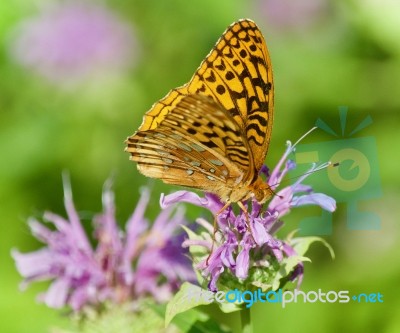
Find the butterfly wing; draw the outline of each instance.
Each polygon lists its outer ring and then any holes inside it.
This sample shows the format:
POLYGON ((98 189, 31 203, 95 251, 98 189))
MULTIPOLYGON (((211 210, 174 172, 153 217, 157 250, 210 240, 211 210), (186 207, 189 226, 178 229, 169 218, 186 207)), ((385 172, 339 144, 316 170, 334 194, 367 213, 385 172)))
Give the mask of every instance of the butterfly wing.
MULTIPOLYGON (((253 21, 245 19, 232 24, 223 34, 209 54, 202 63, 188 84, 169 92, 168 95, 152 106, 145 116, 139 131, 155 129, 162 123, 164 119, 186 94, 200 94, 210 96, 220 105, 228 111, 245 134, 250 151, 253 156, 253 173, 257 173, 263 164, 268 148, 271 134, 273 118, 273 82, 271 62, 264 38, 257 26, 253 21)), ((248 178, 254 178, 253 174, 249 173, 248 178)))
POLYGON ((245 178, 252 164, 252 159, 246 139, 243 134, 242 130, 230 114, 210 97, 196 94, 184 96, 156 128, 138 132, 127 140, 128 145, 127 149, 131 154, 131 159, 137 162, 139 171, 148 177, 159 178, 167 183, 197 188, 212 192, 223 198, 227 198, 232 189, 245 178))

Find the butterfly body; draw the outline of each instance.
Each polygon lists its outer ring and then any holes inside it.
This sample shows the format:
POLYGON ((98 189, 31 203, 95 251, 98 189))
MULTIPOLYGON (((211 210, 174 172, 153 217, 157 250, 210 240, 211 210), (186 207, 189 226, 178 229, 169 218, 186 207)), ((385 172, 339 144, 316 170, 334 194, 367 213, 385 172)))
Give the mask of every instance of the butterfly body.
POLYGON ((131 154, 131 160, 137 161, 139 171, 146 176, 160 179, 167 183, 195 188, 216 194, 225 202, 239 202, 253 197, 262 204, 272 195, 272 191, 259 175, 259 171, 264 162, 268 147, 272 128, 273 90, 272 71, 268 52, 262 35, 255 23, 249 20, 240 20, 229 27, 200 66, 189 83, 179 88, 171 90, 169 94, 154 105, 146 114, 142 123, 137 132, 127 139, 127 149, 131 154))

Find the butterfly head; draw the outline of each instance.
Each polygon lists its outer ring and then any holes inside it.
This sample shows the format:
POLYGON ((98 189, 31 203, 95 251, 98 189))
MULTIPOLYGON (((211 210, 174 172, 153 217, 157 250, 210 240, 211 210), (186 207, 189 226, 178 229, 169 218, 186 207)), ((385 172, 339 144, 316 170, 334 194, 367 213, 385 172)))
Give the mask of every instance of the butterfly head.
POLYGON ((253 197, 261 204, 265 203, 267 201, 272 197, 274 193, 268 184, 260 177, 254 182, 254 183, 249 186, 249 190, 251 191, 253 197))

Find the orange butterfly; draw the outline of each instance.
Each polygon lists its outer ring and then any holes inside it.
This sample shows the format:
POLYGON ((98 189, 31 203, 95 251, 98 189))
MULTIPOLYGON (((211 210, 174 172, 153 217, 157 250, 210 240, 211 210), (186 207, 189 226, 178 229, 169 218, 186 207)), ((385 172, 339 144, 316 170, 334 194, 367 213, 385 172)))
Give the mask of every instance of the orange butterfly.
POLYGON ((183 86, 172 90, 146 113, 142 123, 137 132, 127 139, 127 148, 141 173, 149 177, 162 179, 165 183, 190 187, 217 194, 226 204, 224 208, 236 201, 243 210, 242 201, 253 197, 262 204, 269 199, 273 193, 267 183, 258 174, 267 154, 273 122, 273 81, 270 57, 263 37, 257 25, 251 20, 243 19, 229 26, 189 82, 183 86))

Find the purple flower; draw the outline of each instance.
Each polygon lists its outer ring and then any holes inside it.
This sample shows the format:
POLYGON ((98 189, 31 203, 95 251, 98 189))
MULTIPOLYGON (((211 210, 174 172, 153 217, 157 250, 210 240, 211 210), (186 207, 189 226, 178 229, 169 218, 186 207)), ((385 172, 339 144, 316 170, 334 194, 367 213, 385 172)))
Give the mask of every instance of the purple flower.
MULTIPOLYGON (((244 281, 254 274, 259 283, 262 278, 260 274, 274 262, 280 263, 285 258, 297 255, 295 251, 288 242, 281 241, 274 236, 276 232, 283 224, 281 218, 290 212, 292 208, 310 204, 317 205, 330 212, 336 209, 335 200, 325 194, 313 192, 311 187, 302 183, 309 174, 326 166, 326 164, 318 167, 314 164, 310 170, 293 184, 278 190, 278 186, 285 175, 296 166, 294 162, 288 159, 289 154, 295 149, 289 141, 287 149, 270 175, 267 168, 262 168, 261 172, 268 174, 268 184, 276 193, 265 210, 256 200, 248 201, 248 219, 245 212, 241 211, 236 215, 231 206, 218 216, 218 229, 213 252, 207 257, 213 247, 212 242, 213 229, 212 225, 203 219, 196 221, 205 228, 211 236, 201 239, 189 239, 184 242, 184 247, 200 246, 206 249, 196 268, 201 270, 204 276, 209 278, 209 289, 215 292, 218 288, 217 281, 226 271, 233 273, 237 279, 244 281), (261 270, 256 269, 261 266, 261 270)), ((209 209, 214 215, 223 207, 223 203, 218 200, 215 195, 206 193, 203 198, 194 193, 186 191, 179 191, 161 198, 161 206, 165 209, 178 202, 187 202, 209 209)), ((291 280, 297 279, 300 284, 302 277, 303 267, 300 261, 290 276, 291 280)), ((263 276, 267 280, 271 277, 263 276)))
POLYGON ((136 44, 132 28, 105 7, 88 1, 79 1, 73 0, 61 2, 43 7, 41 12, 36 16, 21 22, 14 30, 12 36, 11 52, 16 61, 52 81, 61 83, 79 81, 93 74, 122 72, 130 66, 135 57, 136 44))
POLYGON ((150 294, 158 301, 166 301, 179 287, 181 281, 194 280, 195 276, 190 263, 181 246, 183 236, 174 234, 178 226, 185 223, 182 210, 164 209, 150 228, 149 223, 143 216, 150 197, 149 191, 144 189, 136 208, 126 225, 125 233, 119 229, 115 217, 114 195, 108 184, 103 193, 103 212, 94 217, 94 237, 98 244, 94 248, 91 244, 72 201, 72 195, 68 186, 64 185, 67 219, 52 213, 45 213, 44 218, 54 226, 53 230, 33 219, 28 222, 33 235, 48 246, 34 252, 22 253, 13 249, 12 254, 19 272, 25 279, 22 287, 34 281, 45 280, 53 281, 48 290, 39 297, 48 307, 59 308, 67 305, 76 311, 87 305, 95 306, 106 301, 118 304, 135 300, 150 294))

